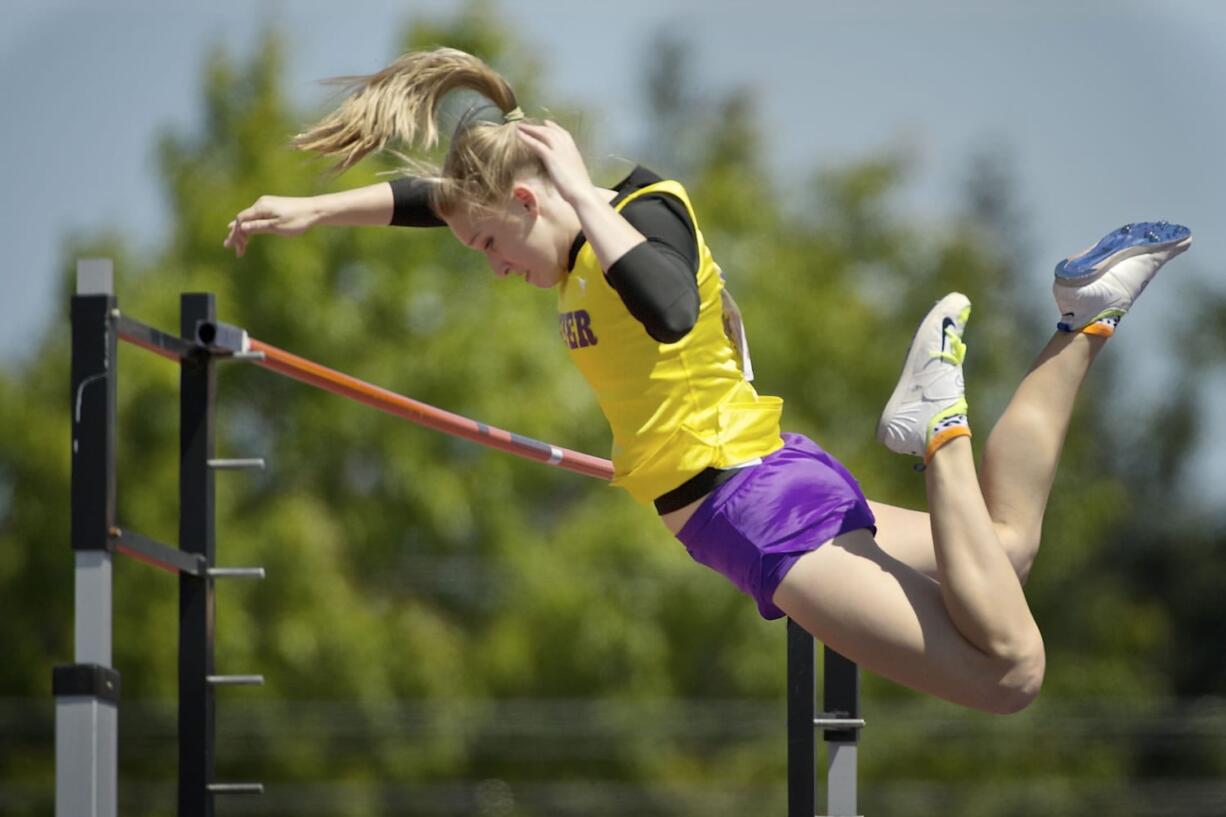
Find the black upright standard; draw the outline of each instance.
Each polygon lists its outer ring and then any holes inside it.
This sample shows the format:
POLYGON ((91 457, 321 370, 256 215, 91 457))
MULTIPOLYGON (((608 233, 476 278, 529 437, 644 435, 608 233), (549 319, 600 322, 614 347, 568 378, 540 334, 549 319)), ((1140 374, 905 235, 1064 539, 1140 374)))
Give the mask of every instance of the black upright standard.
MULTIPOLYGON (((214 470, 264 465, 260 460, 220 460, 214 458, 215 357, 196 343, 163 333, 120 315, 115 298, 111 262, 103 258, 79 261, 77 291, 71 306, 72 332, 72 543, 74 554, 74 664, 55 667, 52 684, 56 701, 56 817, 117 817, 117 715, 120 675, 112 666, 112 557, 117 552, 178 575, 180 581, 178 814, 182 817, 212 817, 214 795, 224 793, 259 793, 262 785, 217 783, 214 779, 214 688, 218 685, 263 683, 259 675, 222 676, 214 673, 214 579, 230 576, 264 578, 263 568, 215 568, 214 470), (169 546, 122 527, 117 519, 116 434, 117 341, 119 337, 181 363, 180 547, 169 546)), ((197 322, 215 318, 213 295, 184 294, 181 304, 183 338, 194 338, 197 322)))
POLYGON ((789 618, 787 625, 788 789, 788 817, 811 817, 816 814, 816 767, 815 728, 822 731, 827 747, 827 804, 825 814, 829 817, 853 817, 857 814, 857 768, 856 757, 860 730, 865 725, 860 712, 859 675, 858 666, 828 647, 823 647, 823 712, 816 712, 817 681, 814 638, 789 618))

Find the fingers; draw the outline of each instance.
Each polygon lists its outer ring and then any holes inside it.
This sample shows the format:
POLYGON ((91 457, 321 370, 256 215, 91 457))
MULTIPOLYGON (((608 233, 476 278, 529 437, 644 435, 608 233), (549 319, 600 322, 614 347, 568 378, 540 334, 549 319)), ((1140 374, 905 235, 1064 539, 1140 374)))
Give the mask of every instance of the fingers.
POLYGON ((234 250, 238 257, 243 257, 250 236, 254 234, 276 232, 284 218, 284 208, 277 197, 262 196, 250 206, 239 212, 227 226, 228 231, 223 246, 234 250))
POLYGON ((519 136, 538 157, 547 162, 560 159, 566 161, 571 155, 578 156, 578 149, 569 133, 557 123, 548 120, 542 125, 517 123, 517 131, 519 136))
POLYGON ((244 223, 237 218, 228 224, 228 232, 226 237, 223 241, 223 247, 229 248, 234 250, 237 257, 241 257, 245 254, 246 248, 249 238, 249 234, 244 223))
POLYGON ((280 225, 280 219, 275 217, 268 217, 241 221, 239 224, 242 232, 248 235, 274 232, 276 228, 280 225))
POLYGON ((242 257, 245 253, 247 241, 247 235, 243 230, 240 222, 236 220, 228 223, 228 232, 226 237, 223 242, 224 247, 234 250, 237 257, 242 257))
POLYGON ((241 223, 257 217, 259 215, 264 215, 265 206, 262 199, 256 201, 254 204, 239 212, 235 217, 235 221, 241 223))
POLYGON ((531 143, 538 142, 551 145, 570 138, 570 134, 553 120, 547 120, 542 124, 531 124, 523 122, 517 123, 517 130, 519 134, 531 143))
POLYGON ((543 135, 538 126, 528 125, 519 123, 516 130, 518 136, 525 141, 534 144, 539 143, 544 141, 543 135))
POLYGON ((263 202, 258 201, 249 207, 239 212, 234 219, 227 226, 228 231, 223 243, 223 247, 233 249, 238 257, 242 257, 245 253, 250 231, 250 223, 261 213, 263 202))
POLYGON ((234 250, 237 257, 242 257, 245 253, 248 242, 251 235, 276 232, 280 222, 280 217, 271 214, 257 204, 239 213, 227 226, 228 233, 223 241, 223 247, 234 250))
POLYGON ((265 233, 274 232, 278 220, 274 218, 254 219, 245 222, 237 218, 227 225, 228 229, 227 237, 223 240, 223 247, 234 249, 238 257, 242 257, 245 253, 246 247, 251 235, 265 233))
POLYGON ((542 126, 536 125, 528 125, 521 123, 517 125, 517 132, 518 136, 539 154, 542 148, 546 148, 550 146, 549 137, 549 131, 542 126))

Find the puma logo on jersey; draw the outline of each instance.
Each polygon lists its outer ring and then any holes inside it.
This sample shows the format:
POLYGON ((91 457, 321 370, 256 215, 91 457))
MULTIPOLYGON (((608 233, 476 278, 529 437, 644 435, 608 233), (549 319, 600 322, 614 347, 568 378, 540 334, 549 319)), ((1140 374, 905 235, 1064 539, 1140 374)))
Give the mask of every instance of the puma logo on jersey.
POLYGON ((585 310, 578 310, 559 314, 559 327, 561 336, 571 350, 595 345, 599 342, 592 330, 590 314, 585 310))

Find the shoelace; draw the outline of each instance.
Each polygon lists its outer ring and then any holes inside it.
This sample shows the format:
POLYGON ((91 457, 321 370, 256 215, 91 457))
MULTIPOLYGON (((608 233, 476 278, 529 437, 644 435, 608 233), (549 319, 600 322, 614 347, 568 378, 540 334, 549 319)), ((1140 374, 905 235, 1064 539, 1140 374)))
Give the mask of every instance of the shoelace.
POLYGON ((943 349, 930 352, 931 358, 938 358, 956 366, 962 365, 966 351, 966 346, 961 337, 954 326, 950 326, 945 329, 945 335, 948 341, 948 350, 943 349))

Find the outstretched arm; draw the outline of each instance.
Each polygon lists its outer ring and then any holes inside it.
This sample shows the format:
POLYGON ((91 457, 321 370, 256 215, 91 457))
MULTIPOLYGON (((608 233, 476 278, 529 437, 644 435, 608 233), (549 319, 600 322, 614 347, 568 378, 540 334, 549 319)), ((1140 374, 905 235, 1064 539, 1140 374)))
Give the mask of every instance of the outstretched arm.
POLYGON ((228 226, 228 233, 223 243, 240 257, 244 254, 250 237, 257 234, 296 236, 316 225, 354 226, 385 226, 391 223, 396 204, 392 184, 382 182, 360 188, 308 197, 261 196, 254 204, 240 212, 228 226))

